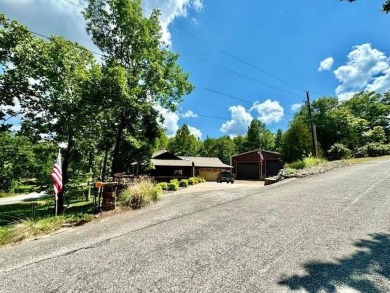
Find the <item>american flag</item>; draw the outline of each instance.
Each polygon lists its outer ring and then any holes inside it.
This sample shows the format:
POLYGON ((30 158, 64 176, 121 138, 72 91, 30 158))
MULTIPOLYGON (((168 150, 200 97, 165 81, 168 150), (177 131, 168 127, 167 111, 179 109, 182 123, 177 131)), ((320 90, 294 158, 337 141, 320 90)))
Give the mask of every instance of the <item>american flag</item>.
POLYGON ((61 160, 61 156, 60 151, 59 151, 57 159, 52 171, 51 176, 50 174, 52 181, 53 179, 54 188, 53 186, 55 197, 57 198, 58 193, 60 193, 61 192, 63 187, 62 180, 61 160))

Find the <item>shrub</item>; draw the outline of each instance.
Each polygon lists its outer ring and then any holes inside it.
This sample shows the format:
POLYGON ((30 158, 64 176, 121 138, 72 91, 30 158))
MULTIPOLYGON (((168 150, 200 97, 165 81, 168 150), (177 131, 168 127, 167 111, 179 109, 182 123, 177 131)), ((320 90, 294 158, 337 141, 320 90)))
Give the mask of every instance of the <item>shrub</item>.
POLYGON ((189 180, 188 184, 189 183, 191 185, 193 185, 204 182, 205 180, 203 178, 199 177, 190 177, 189 180))
POLYGON ((171 179, 169 183, 175 184, 179 185, 179 183, 178 179, 172 179, 172 181, 171 179))
POLYGON ((160 183, 156 185, 159 186, 160 186, 162 190, 168 190, 168 183, 166 182, 160 182, 160 183))
POLYGON ((315 166, 325 162, 325 160, 321 158, 318 158, 312 157, 311 156, 309 157, 304 158, 303 163, 304 161, 304 168, 315 166))
POLYGON ((158 200, 161 194, 161 188, 156 187, 155 183, 153 182, 151 178, 140 178, 135 180, 134 180, 132 184, 120 194, 120 201, 122 201, 123 205, 129 206, 133 208, 139 208, 144 206, 153 201, 158 200))
POLYGON ((160 199, 162 194, 163 194, 163 190, 161 186, 157 185, 155 187, 155 196, 153 200, 156 201, 160 199))
POLYGON ((390 155, 390 145, 386 144, 375 143, 371 143, 367 145, 368 149, 368 155, 371 157, 375 157, 379 156, 390 155))
POLYGON ((170 182, 168 185, 168 189, 171 190, 175 191, 178 190, 179 187, 179 183, 177 182, 170 182))
POLYGON ((301 169, 305 168, 305 162, 300 160, 289 164, 289 168, 297 169, 301 169))
POLYGON ((368 157, 368 146, 366 145, 361 147, 355 150, 354 155, 357 158, 364 157, 368 157))
POLYGON ((346 146, 340 143, 334 143, 327 152, 328 154, 329 159, 334 160, 338 160, 343 159, 350 158, 352 154, 352 151, 346 146))
POLYGON ((184 187, 184 188, 188 187, 188 180, 186 179, 182 179, 179 184, 180 187, 184 187))

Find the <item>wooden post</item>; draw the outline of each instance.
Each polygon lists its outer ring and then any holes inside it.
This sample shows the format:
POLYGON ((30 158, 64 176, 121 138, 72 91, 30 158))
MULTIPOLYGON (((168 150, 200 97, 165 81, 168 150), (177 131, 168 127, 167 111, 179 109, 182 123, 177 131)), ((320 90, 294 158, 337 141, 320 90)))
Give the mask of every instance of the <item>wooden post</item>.
POLYGON ((311 107, 310 102, 309 95, 309 91, 306 91, 306 95, 308 107, 309 117, 311 129, 312 143, 312 155, 315 157, 317 157, 316 145, 314 131, 314 127, 312 119, 311 107))

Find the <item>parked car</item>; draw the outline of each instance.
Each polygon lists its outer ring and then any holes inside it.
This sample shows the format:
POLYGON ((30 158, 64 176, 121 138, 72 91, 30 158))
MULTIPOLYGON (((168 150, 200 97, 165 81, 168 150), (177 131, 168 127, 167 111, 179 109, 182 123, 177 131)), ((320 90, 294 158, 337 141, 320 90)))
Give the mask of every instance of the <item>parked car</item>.
POLYGON ((229 182, 233 184, 234 182, 234 174, 228 171, 223 171, 218 174, 217 181, 219 183, 225 182, 229 183, 229 182))

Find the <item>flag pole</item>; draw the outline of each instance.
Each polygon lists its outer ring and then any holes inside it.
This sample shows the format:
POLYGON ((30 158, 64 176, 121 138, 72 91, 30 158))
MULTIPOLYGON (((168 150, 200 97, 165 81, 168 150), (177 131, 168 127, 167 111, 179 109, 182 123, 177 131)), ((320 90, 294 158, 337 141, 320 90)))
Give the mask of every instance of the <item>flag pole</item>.
POLYGON ((55 195, 55 216, 57 216, 58 212, 58 197, 59 196, 55 195))

